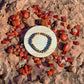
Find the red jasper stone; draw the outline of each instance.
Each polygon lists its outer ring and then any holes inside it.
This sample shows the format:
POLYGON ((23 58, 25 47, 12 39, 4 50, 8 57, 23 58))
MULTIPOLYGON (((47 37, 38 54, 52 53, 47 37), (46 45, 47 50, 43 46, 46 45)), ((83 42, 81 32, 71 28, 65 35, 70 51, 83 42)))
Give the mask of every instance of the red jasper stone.
POLYGON ((73 28, 71 31, 72 35, 76 35, 78 31, 76 28, 73 28))
POLYGON ((64 30, 59 30, 59 33, 62 34, 66 31, 64 30))
POLYGON ((16 31, 13 31, 14 35, 18 36, 20 34, 16 31))
POLYGON ((21 75, 24 69, 22 68, 18 70, 21 75))
POLYGON ((3 44, 6 44, 8 42, 4 40, 0 42, 3 44))
POLYGON ((79 42, 77 41, 73 41, 74 46, 75 45, 79 45, 79 42))
POLYGON ((33 9, 36 10, 38 10, 38 5, 33 5, 33 9))
POLYGON ((20 54, 20 57, 23 57, 24 55, 24 53, 22 51, 20 54))
POLYGON ((70 49, 70 44, 68 43, 66 43, 63 48, 64 51, 69 51, 70 49))
POLYGON ((68 37, 67 36, 66 34, 63 34, 60 36, 61 40, 66 41, 68 37))
POLYGON ((55 74, 56 72, 56 70, 54 69, 49 70, 53 73, 51 74, 55 74))
POLYGON ((79 29, 80 27, 80 25, 76 25, 75 28, 79 29))
POLYGON ((14 21, 12 21, 12 25, 15 26, 16 26, 20 25, 20 21, 18 20, 14 21))
POLYGON ((8 36, 14 36, 14 33, 13 32, 9 32, 5 34, 8 36))
POLYGON ((57 41, 60 42, 62 40, 58 37, 57 36, 57 41))
POLYGON ((28 59, 28 56, 24 55, 23 57, 24 59, 28 59))
POLYGON ((62 16, 61 19, 63 22, 66 22, 67 20, 65 16, 62 16))
POLYGON ((57 18, 58 18, 58 15, 55 15, 52 17, 57 18))
POLYGON ((54 65, 52 62, 50 65, 49 63, 49 66, 50 68, 55 66, 54 65))
POLYGON ((50 76, 52 75, 52 72, 50 71, 49 70, 47 74, 50 76))
POLYGON ((70 23, 67 27, 67 29, 70 29, 71 27, 70 23))
POLYGON ((27 19, 28 17, 29 19, 30 13, 25 10, 20 11, 22 12, 22 14, 23 18, 27 19))
POLYGON ((19 15, 14 15, 12 19, 13 20, 19 20, 19 15))
POLYGON ((64 63, 59 63, 60 68, 61 67, 64 67, 64 63))
POLYGON ((66 61, 66 62, 70 62, 71 63, 72 62, 72 58, 68 58, 66 61))
POLYGON ((29 66, 25 65, 25 73, 28 74, 28 67, 29 66))
POLYGON ((66 53, 66 51, 64 51, 61 53, 65 55, 66 53))
POLYGON ((37 64, 41 64, 41 60, 37 60, 36 62, 37 64))
POLYGON ((58 56, 57 59, 57 61, 61 61, 62 60, 62 56, 58 56))
POLYGON ((60 24, 65 27, 67 25, 64 23, 64 22, 60 24))
POLYGON ((15 51, 11 49, 8 49, 8 52, 11 54, 15 51))
POLYGON ((8 38, 6 38, 5 41, 10 41, 10 39, 8 38))

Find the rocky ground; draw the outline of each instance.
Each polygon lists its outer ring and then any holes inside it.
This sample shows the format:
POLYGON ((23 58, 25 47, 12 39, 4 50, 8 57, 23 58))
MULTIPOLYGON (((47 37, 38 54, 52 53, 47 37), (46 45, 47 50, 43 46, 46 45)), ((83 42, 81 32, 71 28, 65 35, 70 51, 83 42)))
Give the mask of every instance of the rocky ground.
MULTIPOLYGON (((0 44, 0 84, 84 84, 84 41, 84 27, 83 29, 84 23, 84 0, 0 0, 0 41, 2 41, 5 37, 6 39, 6 34, 4 34, 10 30, 11 30, 10 25, 7 24, 8 18, 9 16, 17 13, 17 11, 24 10, 24 9, 29 10, 30 13, 31 11, 31 15, 30 18, 28 18, 27 22, 29 26, 33 26, 35 25, 34 20, 39 18, 34 14, 33 14, 31 9, 29 8, 33 5, 39 4, 43 5, 45 10, 52 11, 57 14, 61 17, 62 16, 66 16, 67 18, 67 23, 65 24, 72 24, 72 26, 79 24, 81 25, 80 32, 80 36, 76 38, 67 32, 69 38, 68 39, 68 40, 72 46, 72 41, 74 40, 78 40, 80 44, 81 45, 76 46, 76 49, 70 49, 70 50, 65 56, 74 58, 73 63, 72 61, 72 66, 74 66, 73 72, 69 72, 64 69, 65 68, 60 68, 56 63, 56 67, 57 73, 51 77, 52 76, 47 76, 44 71, 41 70, 36 67, 34 62, 33 61, 31 56, 29 59, 29 61, 25 60, 22 60, 18 57, 12 54, 8 54, 5 50, 7 47, 13 44, 17 44, 18 43, 18 39, 17 37, 12 39, 10 43, 4 44, 5 45, 0 44), (23 64, 29 64, 33 66, 34 70, 32 74, 32 80, 30 81, 28 81, 27 76, 19 75, 17 71, 17 70, 21 65, 25 65, 23 64), (32 65, 31 63, 32 61, 32 65)), ((63 29, 63 27, 59 25, 55 28, 58 29, 63 29)), ((61 55, 59 49, 57 49, 56 52, 59 55, 61 55)), ((65 28, 64 29, 67 31, 65 28)))

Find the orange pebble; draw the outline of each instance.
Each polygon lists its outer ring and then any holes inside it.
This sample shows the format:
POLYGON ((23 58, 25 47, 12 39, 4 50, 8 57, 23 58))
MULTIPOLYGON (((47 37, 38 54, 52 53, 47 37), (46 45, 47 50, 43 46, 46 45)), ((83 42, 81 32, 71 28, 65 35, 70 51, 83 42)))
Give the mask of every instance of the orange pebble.
POLYGON ((29 71, 30 71, 31 74, 33 70, 33 69, 32 67, 29 71))
POLYGON ((21 46, 18 44, 16 44, 16 48, 19 48, 21 46))
POLYGON ((19 20, 19 15, 14 15, 12 19, 13 20, 19 20))
POLYGON ((24 53, 22 51, 20 54, 20 57, 23 57, 24 55, 24 53))
POLYGON ((52 72, 50 71, 49 70, 47 74, 50 76, 52 75, 52 72))
POLYGON ((37 64, 41 64, 41 60, 37 60, 36 62, 37 64))
POLYGON ((67 25, 65 23, 61 23, 61 25, 65 27, 67 25))
POLYGON ((34 62, 35 61, 39 60, 39 58, 34 58, 34 62))
POLYGON ((14 33, 13 32, 9 32, 5 34, 8 36, 14 36, 14 33))
POLYGON ((8 49, 8 51, 11 55, 13 52, 13 50, 12 49, 8 49))
POLYGON ((59 64, 60 67, 64 67, 64 64, 62 63, 59 64))
POLYGON ((68 37, 67 36, 66 34, 63 34, 60 36, 61 40, 66 41, 68 37))
POLYGON ((12 25, 15 26, 16 26, 20 25, 20 21, 18 20, 14 21, 12 21, 12 25))
POLYGON ((6 44, 7 41, 3 40, 5 41, 1 41, 2 44, 6 44))
POLYGON ((25 65, 25 73, 28 74, 28 67, 29 66, 25 65))
POLYGON ((16 31, 12 31, 14 32, 14 35, 18 36, 20 34, 16 31))
POLYGON ((23 75, 25 75, 26 74, 24 68, 22 74, 23 75))
POLYGON ((51 74, 55 74, 56 72, 56 70, 54 69, 49 70, 53 73, 51 74))
POLYGON ((70 49, 70 44, 68 43, 66 43, 63 48, 64 51, 69 51, 70 49))
POLYGON ((76 25, 75 28, 79 29, 80 27, 80 25, 76 25))
POLYGON ((63 22, 66 22, 67 20, 65 16, 62 16, 61 18, 63 22))

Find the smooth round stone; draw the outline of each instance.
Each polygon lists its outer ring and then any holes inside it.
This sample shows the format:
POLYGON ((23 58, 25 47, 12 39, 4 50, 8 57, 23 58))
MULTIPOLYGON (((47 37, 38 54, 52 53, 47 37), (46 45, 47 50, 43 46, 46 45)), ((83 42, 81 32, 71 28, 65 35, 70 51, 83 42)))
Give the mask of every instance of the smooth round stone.
MULTIPOLYGON (((26 32, 24 39, 24 45, 27 51, 32 55, 36 57, 42 57, 40 58, 48 56, 53 53, 53 52, 56 48, 57 44, 57 40, 56 36, 53 31, 49 28, 44 26, 35 26, 31 28, 26 32), (34 50, 28 42, 29 41, 29 37, 33 34, 36 33, 40 32, 38 33, 44 33, 50 36, 52 40, 50 45, 48 49, 44 52, 40 53, 42 52, 38 52, 34 50)), ((46 36, 42 35, 38 35, 40 34, 37 35, 36 34, 32 40, 33 45, 38 49, 41 50, 43 50, 46 45, 48 40, 46 36)))

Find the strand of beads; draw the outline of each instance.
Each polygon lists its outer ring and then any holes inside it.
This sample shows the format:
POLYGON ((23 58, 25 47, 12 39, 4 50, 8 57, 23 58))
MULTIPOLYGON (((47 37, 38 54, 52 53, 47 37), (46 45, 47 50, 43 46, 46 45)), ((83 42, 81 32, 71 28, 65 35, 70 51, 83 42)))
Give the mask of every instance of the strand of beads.
POLYGON ((50 36, 48 34, 42 33, 36 32, 38 33, 34 33, 29 37, 29 41, 28 42, 32 48, 36 51, 40 53, 42 53, 46 52, 49 48, 51 44, 52 40, 50 36), (41 35, 46 36, 48 40, 46 45, 44 49, 42 50, 37 49, 33 44, 32 42, 34 41, 32 41, 33 39, 36 35, 41 35))

